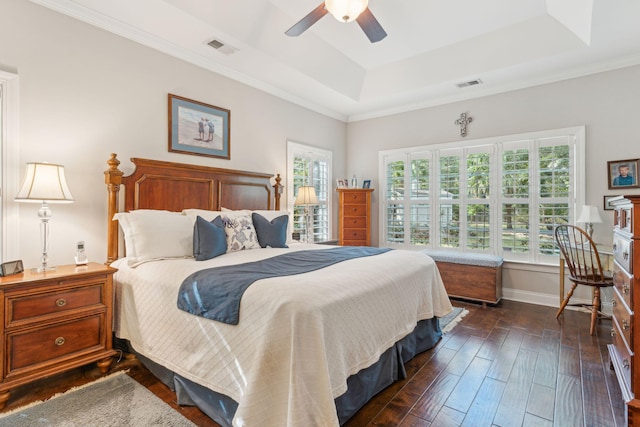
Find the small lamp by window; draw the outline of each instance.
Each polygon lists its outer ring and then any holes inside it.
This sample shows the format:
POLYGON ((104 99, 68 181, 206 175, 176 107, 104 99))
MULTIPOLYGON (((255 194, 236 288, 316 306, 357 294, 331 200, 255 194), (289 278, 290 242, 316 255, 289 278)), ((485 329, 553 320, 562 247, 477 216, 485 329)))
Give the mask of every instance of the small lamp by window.
POLYGON ((48 265, 49 227, 49 221, 52 217, 52 213, 48 206, 49 203, 72 203, 74 200, 67 185, 64 172, 64 166, 60 165, 45 163, 28 163, 23 183, 18 193, 14 199, 17 202, 22 202, 43 203, 38 212, 38 216, 41 220, 40 229, 41 244, 42 249, 41 266, 34 270, 38 272, 43 272, 56 269, 48 265))
POLYGON ((580 216, 577 220, 578 223, 585 223, 586 229, 588 233, 590 238, 592 238, 593 230, 593 223, 602 223, 602 220, 599 214, 598 207, 589 205, 584 205, 581 212, 580 216))
POLYGON ((306 242, 309 243, 313 242, 313 232, 311 224, 311 213, 309 207, 315 205, 319 204, 316 194, 314 186, 303 186, 298 188, 298 194, 294 202, 294 206, 304 206, 304 212, 306 223, 306 242))

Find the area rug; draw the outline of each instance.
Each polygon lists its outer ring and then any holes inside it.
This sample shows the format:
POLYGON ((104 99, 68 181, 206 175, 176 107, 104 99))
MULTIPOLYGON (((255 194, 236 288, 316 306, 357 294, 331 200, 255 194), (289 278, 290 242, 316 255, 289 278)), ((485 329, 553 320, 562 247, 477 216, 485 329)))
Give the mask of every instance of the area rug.
POLYGON ((440 326, 443 334, 450 332, 461 320, 465 316, 470 312, 464 308, 458 307, 453 307, 453 311, 441 318, 440 319, 440 326))
POLYGON ((0 426, 25 427, 47 426, 66 427, 108 427, 134 426, 139 427, 156 426, 179 427, 194 427, 195 425, 148 390, 124 373, 121 372, 73 389, 53 397, 46 401, 30 405, 5 414, 0 414, 0 426))

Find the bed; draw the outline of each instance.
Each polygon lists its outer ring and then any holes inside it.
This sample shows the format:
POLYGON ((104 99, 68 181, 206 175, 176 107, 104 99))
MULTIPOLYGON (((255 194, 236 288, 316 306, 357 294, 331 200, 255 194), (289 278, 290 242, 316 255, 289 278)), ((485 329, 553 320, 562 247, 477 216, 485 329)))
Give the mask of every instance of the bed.
POLYGON ((201 254, 215 251, 203 231, 212 229, 215 221, 250 218, 274 225, 286 214, 280 210, 281 178, 266 174, 134 158, 135 171, 125 177, 116 155, 112 154, 105 174, 108 196, 108 232, 107 263, 119 269, 115 276, 116 297, 113 330, 156 376, 176 392, 179 405, 196 405, 221 426, 336 426, 344 424, 374 395, 404 375, 404 363, 418 353, 433 347, 441 337, 438 319, 452 310, 434 260, 420 252, 364 248, 362 253, 313 271, 302 271, 261 278, 246 288, 241 296, 235 324, 197 315, 178 308, 188 289, 201 284, 204 270, 211 269, 210 277, 222 276, 220 269, 246 272, 258 265, 297 267, 296 257, 327 257, 355 249, 281 241, 281 235, 292 235, 285 225, 256 226, 258 246, 253 249, 243 238, 238 251, 227 233, 226 251, 203 260, 201 254), (263 239, 272 238, 275 229, 279 240, 262 246, 263 239), (185 237, 188 226, 192 233, 185 237))

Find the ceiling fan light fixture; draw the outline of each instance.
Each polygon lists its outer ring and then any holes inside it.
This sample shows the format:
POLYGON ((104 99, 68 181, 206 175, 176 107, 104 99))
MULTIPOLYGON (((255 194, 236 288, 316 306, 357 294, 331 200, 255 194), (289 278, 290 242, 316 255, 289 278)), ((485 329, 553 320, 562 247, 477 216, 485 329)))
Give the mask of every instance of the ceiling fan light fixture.
POLYGON ((325 0, 325 8, 338 20, 342 22, 350 22, 356 19, 368 6, 368 0, 325 0))

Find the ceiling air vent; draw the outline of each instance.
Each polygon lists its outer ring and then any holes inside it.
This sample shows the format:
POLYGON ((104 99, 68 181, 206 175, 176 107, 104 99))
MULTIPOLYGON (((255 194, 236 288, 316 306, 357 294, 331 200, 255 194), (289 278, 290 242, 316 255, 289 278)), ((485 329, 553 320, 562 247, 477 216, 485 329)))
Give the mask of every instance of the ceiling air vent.
POLYGON ((206 44, 213 48, 226 55, 230 55, 236 52, 238 49, 235 48, 217 39, 213 39, 206 44))
POLYGON ((471 86, 478 85, 483 83, 482 80, 478 79, 474 79, 476 80, 473 80, 461 83, 456 84, 456 85, 458 88, 462 88, 471 86))

